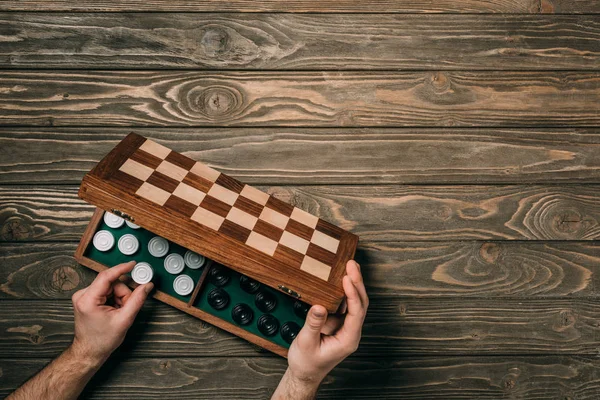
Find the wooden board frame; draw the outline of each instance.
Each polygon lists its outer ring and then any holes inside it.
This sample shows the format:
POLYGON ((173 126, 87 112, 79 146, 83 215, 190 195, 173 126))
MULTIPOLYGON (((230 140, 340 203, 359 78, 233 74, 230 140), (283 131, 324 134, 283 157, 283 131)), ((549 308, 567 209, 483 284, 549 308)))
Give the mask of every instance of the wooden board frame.
MULTIPOLYGON (((289 350, 270 341, 249 332, 197 308, 193 305, 205 281, 210 264, 207 264, 201 276, 196 284, 195 289, 189 302, 182 301, 162 291, 156 290, 151 294, 152 297, 197 318, 236 335, 252 343, 286 358, 289 350)), ((74 256, 79 263, 97 272, 101 272, 111 267, 100 263, 85 256, 85 252, 92 240, 94 235, 102 221, 104 211, 97 207, 81 239, 74 256)), ((139 285, 128 277, 122 277, 122 281, 134 289, 139 285)))

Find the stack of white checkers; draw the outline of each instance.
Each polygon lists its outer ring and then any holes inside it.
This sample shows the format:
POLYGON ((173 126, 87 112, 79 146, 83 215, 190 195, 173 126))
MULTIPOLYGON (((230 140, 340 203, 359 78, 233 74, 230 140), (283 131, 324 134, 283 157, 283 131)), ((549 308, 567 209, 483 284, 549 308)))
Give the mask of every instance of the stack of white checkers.
MULTIPOLYGON (((186 265, 191 269, 200 269, 205 263, 205 258, 201 255, 188 250, 184 256, 174 252, 169 253, 169 242, 165 239, 156 235, 148 243, 148 252, 154 257, 158 259, 164 258, 162 264, 167 272, 174 275, 178 275, 173 282, 173 288, 175 292, 181 296, 186 296, 192 293, 194 286, 194 281, 188 274, 181 274, 186 265)), ((154 272, 152 265, 147 262, 138 262, 131 272, 132 279, 139 284, 144 284, 153 280, 154 272)), ((123 254, 129 256, 133 255, 139 251, 140 245, 138 238, 132 234, 124 234, 119 238, 117 246, 119 251, 123 254)), ((93 246, 98 250, 104 252, 111 250, 114 246, 115 242, 115 238, 111 232, 107 230, 100 230, 94 235, 93 242, 93 246)), ((106 212, 104 214, 104 222, 109 228, 117 229, 121 227, 126 223, 130 228, 136 230, 140 227, 116 215, 106 212)))

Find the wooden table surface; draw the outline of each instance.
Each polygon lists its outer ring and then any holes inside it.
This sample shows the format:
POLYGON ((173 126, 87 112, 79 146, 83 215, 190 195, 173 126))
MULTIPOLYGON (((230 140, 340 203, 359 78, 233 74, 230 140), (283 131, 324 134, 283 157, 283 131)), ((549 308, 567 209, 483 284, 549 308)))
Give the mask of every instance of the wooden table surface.
MULTIPOLYGON (((599 399, 600 395, 600 75, 600 0, 355 0, 171 1, 3 0, 0 12, 0 396, 8 394, 68 346, 74 330, 70 295, 91 282, 95 274, 74 262, 73 253, 94 208, 78 199, 75 192, 84 173, 130 131, 138 132, 357 233, 361 238, 358 255, 372 301, 359 350, 326 378, 319 395, 322 399, 599 399)), ((123 347, 92 382, 85 397, 100 399, 265 399, 272 393, 286 365, 284 360, 154 300, 143 308, 123 347)))

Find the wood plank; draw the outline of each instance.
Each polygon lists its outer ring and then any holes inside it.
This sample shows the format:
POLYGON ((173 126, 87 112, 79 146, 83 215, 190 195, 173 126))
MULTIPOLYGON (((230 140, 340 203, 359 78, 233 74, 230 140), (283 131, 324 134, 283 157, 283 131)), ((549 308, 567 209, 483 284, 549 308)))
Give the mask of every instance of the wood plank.
MULTIPOLYGON (((498 399, 503 398, 536 400, 547 399, 560 399, 595 400, 597 396, 598 377, 600 373, 600 363, 596 357, 564 356, 530 357, 420 357, 392 360, 378 360, 351 358, 345 361, 326 378, 319 392, 319 399, 442 399, 446 400, 465 399, 498 399)), ((130 398, 159 399, 196 399, 200 398, 221 399, 266 399, 271 395, 286 367, 285 360, 266 358, 199 358, 118 359, 112 358, 91 383, 83 397, 93 399, 117 399, 130 398)), ((0 395, 4 396, 44 366, 50 360, 1 359, 0 364, 4 376, 0 383, 0 395)))
POLYGON ((0 16, 0 24, 5 32, 0 43, 0 68, 35 68, 48 69, 63 68, 152 69, 238 69, 317 70, 370 69, 479 70, 518 70, 597 69, 600 62, 600 22, 593 16, 465 15, 413 15, 373 14, 351 15, 237 14, 67 14, 25 14, 5 13, 0 16))
MULTIPOLYGON (((538 183, 575 182, 598 183, 600 176, 600 132, 597 128, 565 129, 381 128, 356 129, 344 128, 184 128, 144 128, 138 132, 190 157, 204 162, 247 183, 254 184, 365 184, 388 183, 538 183)), ((132 130, 123 128, 6 128, 0 128, 0 147, 11 150, 11 156, 0 161, 0 183, 20 184, 27 183, 80 183, 83 176, 123 138, 132 130)))
POLYGON ((600 124, 600 73, 594 72, 355 72, 225 72, 221 73, 156 71, 135 72, 111 71, 92 72, 76 71, 6 71, 0 77, 0 124, 48 126, 251 126, 386 126, 390 127, 409 126, 596 126, 600 124))
MULTIPOLYGON (((405 296, 424 298, 459 298, 463 297, 494 298, 554 298, 566 296, 580 298, 598 297, 600 285, 600 245, 596 242, 445 242, 386 242, 382 243, 360 243, 356 259, 363 266, 366 286, 370 294, 390 297, 405 296)), ((92 271, 78 265, 73 258, 76 243, 0 243, 3 267, 0 271, 0 299, 50 299, 69 298, 75 291, 88 285, 95 275, 92 271)))
POLYGON ((375 12, 396 13, 529 13, 600 13, 600 5, 595 1, 583 0, 438 0, 434 2, 427 0, 375 0, 368 2, 353 0, 326 0, 322 1, 308 0, 289 2, 281 0, 266 0, 259 2, 250 2, 239 0, 224 2, 213 0, 207 0, 200 3, 187 0, 175 0, 168 2, 133 0, 107 0, 100 2, 89 0, 74 2, 66 0, 5 0, 0 3, 0 10, 17 11, 69 11, 80 12, 99 11, 108 12, 165 11, 214 12, 248 12, 253 13, 264 12, 303 13, 371 13, 375 12))
MULTIPOLYGON (((447 299, 442 302, 438 299, 407 299, 371 295, 371 305, 363 328, 361 344, 356 356, 402 359, 411 355, 475 355, 564 354, 597 355, 600 309, 597 300, 569 299, 505 299, 500 302, 496 299, 447 299)), ((119 352, 133 357, 158 357, 168 355, 172 357, 241 356, 269 356, 266 352, 233 335, 187 315, 166 305, 153 300, 145 305, 119 352)), ((71 302, 67 300, 36 301, 30 300, 2 300, 0 304, 0 327, 3 334, 0 340, 0 351, 4 357, 34 358, 39 357, 54 357, 71 343, 73 336, 73 322, 71 302)))
MULTIPOLYGON (((308 211, 330 222, 350 230, 360 236, 362 242, 402 241, 522 240, 600 240, 600 206, 597 200, 600 195, 600 185, 536 186, 336 186, 259 186, 264 190, 276 197, 308 211)), ((95 207, 77 199, 77 186, 0 186, 0 242, 63 241, 79 241, 95 207)))

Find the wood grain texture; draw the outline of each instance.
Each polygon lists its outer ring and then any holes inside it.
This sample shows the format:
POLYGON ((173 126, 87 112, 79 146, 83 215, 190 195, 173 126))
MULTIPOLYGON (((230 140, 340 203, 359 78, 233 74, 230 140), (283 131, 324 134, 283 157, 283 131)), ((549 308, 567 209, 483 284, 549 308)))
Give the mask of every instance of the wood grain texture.
POLYGON ((188 0, 175 0, 167 2, 134 0, 126 0, 122 1, 110 0, 99 1, 85 0, 74 2, 66 0, 5 0, 0 3, 0 10, 13 11, 76 11, 125 12, 148 11, 240 12, 327 13, 374 13, 378 12, 393 13, 528 13, 532 14, 545 13, 600 13, 600 6, 596 1, 584 0, 438 0, 434 2, 427 0, 377 0, 366 2, 355 0, 327 0, 323 1, 307 0, 290 2, 279 0, 267 0, 259 2, 249 2, 242 0, 223 2, 216 0, 208 0, 200 3, 188 0))
MULTIPOLYGON (((547 242, 464 242, 448 243, 430 242, 396 243, 363 243, 359 248, 356 259, 363 266, 366 286, 371 295, 390 297, 405 296, 424 298, 459 298, 463 297, 494 298, 557 298, 561 297, 594 298, 599 296, 600 280, 600 246, 595 242, 547 242)), ((96 274, 78 265, 74 258, 76 243, 6 243, 0 245, 0 252, 3 256, 3 267, 0 271, 0 299, 50 299, 69 298, 75 291, 89 285, 96 274)))
POLYGON ((382 15, 208 14, 26 14, 4 13, 0 18, 4 33, 0 42, 0 68, 41 68, 178 69, 274 69, 283 70, 400 69, 442 70, 447 69, 486 70, 597 69, 600 64, 600 24, 594 16, 462 15, 382 15))
MULTIPOLYGON (((400 241, 514 240, 598 240, 600 236, 600 206, 597 200, 600 195, 600 185, 542 186, 468 186, 259 186, 261 190, 355 233, 367 242, 400 241)), ((91 217, 94 208, 77 198, 77 186, 6 186, 0 188, 0 242, 61 241, 78 241, 91 217)))
POLYGON ((0 124, 12 125, 61 126, 251 126, 386 126, 390 127, 407 126, 591 126, 600 125, 600 73, 594 72, 379 72, 375 73, 337 72, 225 72, 221 73, 108 71, 104 72, 64 71, 6 71, 0 77, 0 124))
MULTIPOLYGON (((319 392, 320 399, 438 399, 525 399, 538 400, 551 398, 558 399, 596 400, 597 396, 598 376, 600 372, 599 360, 595 357, 567 356, 527 357, 475 357, 418 357, 402 359, 375 360, 352 358, 345 361, 325 380, 319 392)), ((164 399, 228 399, 233 398, 268 399, 286 368, 285 359, 243 358, 164 358, 147 359, 111 359, 92 382, 84 397, 92 399, 121 399, 125 398, 164 399)), ((47 359, 30 360, 5 358, 0 361, 4 379, 0 381, 0 395, 5 395, 48 363, 47 359)))
MULTIPOLYGON (((596 183, 600 181, 600 130, 595 128, 567 129, 381 128, 210 128, 178 128, 144 128, 136 131, 166 146, 250 184, 365 184, 388 183, 543 183, 569 182, 596 183)), ((0 128, 0 146, 11 153, 0 160, 0 183, 20 184, 27 183, 80 183, 83 176, 131 130, 122 128, 8 128, 0 128)))
MULTIPOLYGON (((563 299, 504 299, 500 302, 496 299, 447 299, 442 302, 437 299, 407 299, 376 296, 371 296, 371 303, 362 333, 361 345, 355 356, 399 360, 411 355, 481 355, 562 354, 597 355, 600 348, 596 339, 600 330, 600 307, 597 300, 563 299)), ((190 357, 275 356, 225 331, 187 315, 153 299, 147 302, 130 331, 119 353, 131 357, 190 357)), ((73 336, 73 314, 70 300, 34 301, 33 300, 0 301, 0 328, 3 334, 0 340, 0 347, 3 357, 31 358, 56 356, 71 343, 73 336)))

